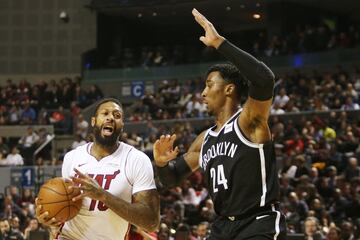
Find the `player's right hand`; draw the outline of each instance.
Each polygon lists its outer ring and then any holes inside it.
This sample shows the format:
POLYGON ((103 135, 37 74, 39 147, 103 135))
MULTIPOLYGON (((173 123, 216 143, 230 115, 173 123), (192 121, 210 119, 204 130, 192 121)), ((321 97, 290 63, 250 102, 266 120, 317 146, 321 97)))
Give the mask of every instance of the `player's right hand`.
POLYGON ((153 150, 154 159, 157 166, 162 167, 166 166, 169 161, 173 159, 177 156, 179 152, 179 148, 177 146, 174 150, 173 146, 174 142, 176 139, 176 135, 174 134, 172 135, 163 135, 154 143, 153 150))
POLYGON ((211 22, 203 15, 196 9, 195 8, 191 11, 197 23, 203 28, 205 32, 204 36, 202 36, 198 39, 202 42, 207 46, 213 47, 217 49, 225 39, 220 35, 219 35, 217 31, 211 22))
POLYGON ((36 217, 40 223, 46 226, 51 227, 61 227, 59 226, 63 223, 58 221, 54 218, 49 219, 49 212, 47 211, 43 212, 42 209, 42 205, 40 205, 39 201, 36 197, 35 201, 36 211, 36 217))

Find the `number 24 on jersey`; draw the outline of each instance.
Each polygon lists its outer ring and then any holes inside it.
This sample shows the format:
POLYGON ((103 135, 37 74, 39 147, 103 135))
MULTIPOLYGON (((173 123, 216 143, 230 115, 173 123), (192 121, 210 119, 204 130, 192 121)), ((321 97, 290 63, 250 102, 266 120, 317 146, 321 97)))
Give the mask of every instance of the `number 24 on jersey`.
POLYGON ((226 190, 228 189, 227 180, 225 176, 224 169, 223 165, 219 165, 218 164, 217 169, 214 167, 213 166, 210 170, 210 176, 212 180, 213 190, 214 193, 218 192, 218 186, 223 185, 224 189, 226 190))

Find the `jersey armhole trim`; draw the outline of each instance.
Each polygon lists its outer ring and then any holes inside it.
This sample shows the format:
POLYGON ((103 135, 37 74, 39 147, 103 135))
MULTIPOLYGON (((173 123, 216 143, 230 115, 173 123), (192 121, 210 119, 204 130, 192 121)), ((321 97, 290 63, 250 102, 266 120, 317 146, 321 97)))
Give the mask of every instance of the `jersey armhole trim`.
POLYGON ((127 180, 129 184, 129 185, 133 187, 133 185, 129 179, 127 175, 127 165, 128 157, 130 153, 133 149, 132 147, 128 152, 126 157, 125 160, 125 164, 124 169, 125 173, 125 177, 127 180))
POLYGON ((241 131, 238 123, 238 118, 239 120, 240 115, 233 121, 234 125, 234 128, 237 135, 241 142, 242 142, 246 145, 253 148, 260 148, 264 145, 262 144, 260 144, 251 142, 247 139, 243 135, 241 131))
POLYGON ((204 136, 200 150, 199 159, 199 165, 201 169, 203 168, 202 161, 203 160, 202 157, 203 149, 206 139, 209 134, 209 131, 210 133, 212 127, 210 128, 206 131, 206 132, 204 136))

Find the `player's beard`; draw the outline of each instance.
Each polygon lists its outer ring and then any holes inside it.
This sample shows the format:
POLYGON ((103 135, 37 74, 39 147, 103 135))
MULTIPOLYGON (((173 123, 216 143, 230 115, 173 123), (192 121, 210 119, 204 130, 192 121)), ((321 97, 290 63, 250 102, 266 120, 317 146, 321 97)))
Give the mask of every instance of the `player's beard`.
POLYGON ((103 146, 108 147, 114 146, 119 140, 119 137, 122 131, 122 129, 120 128, 115 128, 113 133, 109 136, 102 136, 101 133, 101 129, 103 128, 96 125, 95 125, 93 129, 93 131, 95 139, 96 142, 103 146))

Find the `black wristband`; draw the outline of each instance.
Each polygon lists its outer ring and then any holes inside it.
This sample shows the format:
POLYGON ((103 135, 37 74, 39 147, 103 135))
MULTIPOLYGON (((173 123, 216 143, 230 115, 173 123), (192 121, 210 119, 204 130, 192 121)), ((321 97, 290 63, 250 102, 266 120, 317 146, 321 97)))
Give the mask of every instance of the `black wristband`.
POLYGON ((183 180, 184 179, 190 175, 192 171, 188 164, 186 162, 183 156, 180 156, 169 162, 166 166, 162 167, 157 167, 158 174, 161 182, 165 187, 172 187, 180 185, 183 180))

